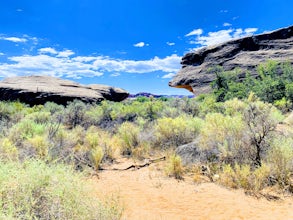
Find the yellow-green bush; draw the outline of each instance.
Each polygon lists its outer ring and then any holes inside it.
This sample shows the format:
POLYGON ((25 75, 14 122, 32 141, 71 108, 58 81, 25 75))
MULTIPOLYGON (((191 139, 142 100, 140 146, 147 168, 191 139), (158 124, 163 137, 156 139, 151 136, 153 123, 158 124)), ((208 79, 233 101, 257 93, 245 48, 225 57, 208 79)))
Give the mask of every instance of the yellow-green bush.
POLYGON ((288 184, 289 182, 290 177, 293 173, 293 140, 290 138, 286 138, 282 137, 284 138, 275 138, 272 142, 267 157, 267 161, 271 166, 272 175, 278 180, 280 185, 284 186, 288 184))
POLYGON ((198 118, 187 116, 178 116, 180 117, 172 118, 168 118, 166 117, 158 119, 157 122, 156 127, 155 125, 156 144, 164 148, 169 147, 175 147, 191 142, 196 137, 200 130, 202 125, 202 120, 198 118))
POLYGON ((243 114, 245 109, 246 109, 247 105, 246 103, 236 98, 233 99, 229 100, 228 100, 223 103, 224 108, 225 110, 225 114, 228 115, 232 116, 239 115, 243 114))
POLYGON ((288 101, 285 97, 281 98, 283 99, 277 100, 274 102, 274 106, 275 106, 281 111, 284 113, 289 112, 292 107, 292 103, 289 99, 288 101))
POLYGON ((223 166, 222 171, 219 175, 219 182, 223 185, 230 188, 237 188, 236 177, 236 176, 235 172, 230 164, 227 164, 223 166))
POLYGON ((7 138, 3 138, 0 142, 0 156, 1 160, 7 160, 14 161, 18 160, 18 156, 19 154, 18 150, 14 144, 7 138))
POLYGON ((27 161, 22 164, 15 162, 4 163, 0 161, 0 192, 1 196, 0 205, 0 219, 7 219, 71 219, 75 220, 84 219, 118 219, 121 217, 122 209, 119 203, 115 201, 115 208, 112 207, 106 203, 101 202, 97 197, 94 187, 79 173, 74 172, 71 167, 60 164, 58 165, 54 164, 48 165, 44 162, 38 161, 27 161))
POLYGON ((51 116, 50 112, 38 111, 40 112, 35 112, 28 115, 27 118, 33 121, 38 124, 44 124, 48 122, 49 122, 51 116))
POLYGON ((33 137, 36 135, 43 135, 45 132, 46 128, 45 124, 38 124, 33 121, 25 118, 13 126, 10 131, 9 134, 10 139, 17 145, 21 145, 22 141, 33 137))
POLYGON ((206 114, 215 112, 219 112, 222 107, 222 103, 220 103, 216 101, 216 97, 210 94, 207 95, 205 94, 200 96, 196 99, 200 101, 199 106, 199 115, 202 117, 204 117, 206 114))
POLYGON ((108 132, 100 129, 94 126, 91 126, 87 131, 84 140, 84 144, 89 150, 92 149, 101 148, 103 152, 104 157, 103 159, 113 160, 115 151, 118 149, 119 144, 116 136, 112 135, 108 132))
POLYGON ((246 128, 241 115, 230 116, 226 116, 220 113, 210 113, 206 115, 204 124, 200 132, 200 146, 204 149, 218 149, 221 153, 223 159, 227 158, 236 157, 236 156, 240 157, 243 155, 238 155, 240 151, 244 150, 244 144, 243 140, 245 136, 246 128))
POLYGON ((46 137, 44 136, 37 135, 35 136, 30 138, 26 141, 35 149, 36 152, 38 157, 44 159, 48 156, 49 148, 49 143, 46 137))
POLYGON ((236 164, 233 168, 230 164, 226 164, 222 166, 222 171, 219 172, 219 182, 223 185, 230 188, 242 188, 246 190, 253 191, 259 191, 261 190, 268 185, 268 178, 270 174, 270 172, 269 167, 264 164, 256 169, 253 170, 249 165, 240 165, 236 164))
POLYGON ((124 122, 119 128, 118 131, 118 135, 121 139, 121 153, 125 155, 131 155, 134 148, 138 147, 140 143, 139 139, 139 135, 140 131, 139 127, 133 123, 128 122, 124 122))

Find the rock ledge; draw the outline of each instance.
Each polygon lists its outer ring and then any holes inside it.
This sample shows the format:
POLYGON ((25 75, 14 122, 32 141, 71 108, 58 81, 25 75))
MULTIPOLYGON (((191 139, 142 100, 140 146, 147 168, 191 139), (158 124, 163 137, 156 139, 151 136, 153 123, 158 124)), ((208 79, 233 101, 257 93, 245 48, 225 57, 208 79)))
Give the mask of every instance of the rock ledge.
POLYGON ((100 85, 96 84, 92 85, 82 85, 72 81, 48 76, 20 76, 18 77, 13 77, 7 78, 0 82, 0 100, 5 101, 9 101, 18 100, 25 103, 32 105, 43 104, 49 101, 54 102, 58 104, 66 105, 68 101, 72 101, 75 99, 81 100, 88 103, 92 103, 99 102, 103 100, 121 101, 127 98, 129 94, 128 92, 122 89, 104 85, 100 85))
POLYGON ((250 71, 252 75, 256 75, 255 67, 259 64, 267 61, 268 60, 274 60, 284 62, 288 61, 293 63, 293 26, 284 28, 271 32, 267 33, 243 38, 230 41, 211 47, 202 48, 194 52, 188 53, 182 58, 182 68, 169 83, 169 86, 174 87, 187 89, 197 95, 211 91, 210 84, 215 78, 215 73, 211 70, 217 66, 223 67, 223 70, 228 71, 238 68, 243 71, 241 74, 245 76, 246 70, 250 71))

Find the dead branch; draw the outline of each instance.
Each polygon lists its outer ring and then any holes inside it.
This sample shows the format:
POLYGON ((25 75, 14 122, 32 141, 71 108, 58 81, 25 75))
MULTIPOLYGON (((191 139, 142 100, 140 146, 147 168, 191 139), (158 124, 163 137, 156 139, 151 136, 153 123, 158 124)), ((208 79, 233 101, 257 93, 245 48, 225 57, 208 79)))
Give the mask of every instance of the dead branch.
POLYGON ((159 158, 153 159, 148 159, 148 161, 143 164, 133 164, 125 168, 119 169, 121 168, 112 168, 110 169, 100 168, 100 170, 106 170, 110 171, 108 170, 117 171, 124 171, 134 168, 136 170, 140 169, 141 168, 146 167, 152 164, 153 163, 155 163, 166 160, 166 157, 164 156, 159 158))

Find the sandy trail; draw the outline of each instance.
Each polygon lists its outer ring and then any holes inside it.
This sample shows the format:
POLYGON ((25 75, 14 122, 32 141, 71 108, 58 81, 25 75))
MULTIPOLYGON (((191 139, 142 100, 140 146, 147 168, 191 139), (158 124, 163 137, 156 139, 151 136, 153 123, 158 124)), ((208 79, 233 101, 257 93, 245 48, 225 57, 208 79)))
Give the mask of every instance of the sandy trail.
MULTIPOLYGON (((178 219, 183 220, 191 219, 196 220, 211 219, 213 220, 228 219, 259 219, 286 220, 293 219, 293 198, 287 198, 281 201, 268 201, 265 199, 257 199, 253 197, 246 196, 241 190, 230 190, 212 183, 195 184, 191 181, 186 180, 180 181, 171 178, 165 177, 162 171, 157 170, 156 165, 152 165, 138 170, 118 171, 104 171, 99 174, 99 178, 94 180, 98 191, 103 195, 118 194, 125 208, 122 219, 148 219, 153 220, 157 219, 168 220, 178 219)), ((121 167, 127 167, 127 164, 123 163, 121 167)))

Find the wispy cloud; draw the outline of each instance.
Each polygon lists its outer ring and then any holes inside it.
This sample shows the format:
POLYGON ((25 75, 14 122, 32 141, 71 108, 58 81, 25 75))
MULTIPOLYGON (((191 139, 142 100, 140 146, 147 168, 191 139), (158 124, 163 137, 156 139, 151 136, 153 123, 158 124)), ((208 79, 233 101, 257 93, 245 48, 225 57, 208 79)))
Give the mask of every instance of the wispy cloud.
POLYGON ((46 53, 53 54, 58 54, 58 53, 55 49, 50 47, 45 47, 47 48, 42 48, 38 50, 40 52, 38 53, 44 54, 48 54, 46 53))
POLYGON ((202 29, 195 29, 184 36, 187 36, 185 37, 196 35, 200 35, 204 32, 203 31, 202 29))
POLYGON ((223 13, 228 13, 228 10, 221 10, 218 12, 223 13))
POLYGON ((65 50, 60 52, 59 51, 57 57, 69 57, 75 54, 72 50, 67 50, 69 49, 65 50))
POLYGON ((227 22, 226 22, 224 23, 223 24, 224 27, 232 26, 233 25, 227 22))
POLYGON ((149 44, 147 44, 144 42, 139 42, 135 44, 132 46, 137 47, 142 47, 149 46, 149 44))
POLYGON ((173 73, 169 73, 162 76, 163 79, 168 79, 173 77, 177 74, 173 73))
POLYGON ((199 46, 199 47, 216 45, 217 44, 234 39, 240 38, 252 35, 254 33, 259 29, 255 28, 251 28, 241 29, 243 28, 234 29, 230 28, 232 29, 222 30, 221 30, 214 32, 210 32, 206 35, 201 35, 201 34, 194 37, 195 38, 188 43, 193 44, 195 44, 199 46))
POLYGON ((170 72, 174 72, 180 69, 180 63, 181 59, 182 58, 177 55, 173 54, 173 55, 163 58, 155 57, 151 59, 147 60, 127 60, 113 59, 104 56, 96 57, 96 60, 93 62, 94 68, 102 72, 115 72, 138 73, 148 73, 157 71, 170 72))
POLYGON ((117 77, 121 75, 120 73, 114 73, 109 76, 113 77, 117 77))
POLYGON ((167 42, 165 43, 169 46, 174 46, 176 44, 173 42, 167 42))
POLYGON ((5 54, 1 52, 0 51, 0 56, 4 56, 5 54))
POLYGON ((50 47, 45 47, 47 48, 42 48, 38 50, 40 54, 49 54, 56 55, 58 57, 65 57, 63 58, 69 57, 75 54, 72 50, 68 50, 58 51, 54 48, 50 47))
POLYGON ((4 40, 16 43, 24 43, 28 41, 26 38, 12 37, 0 37, 1 40, 4 40))

